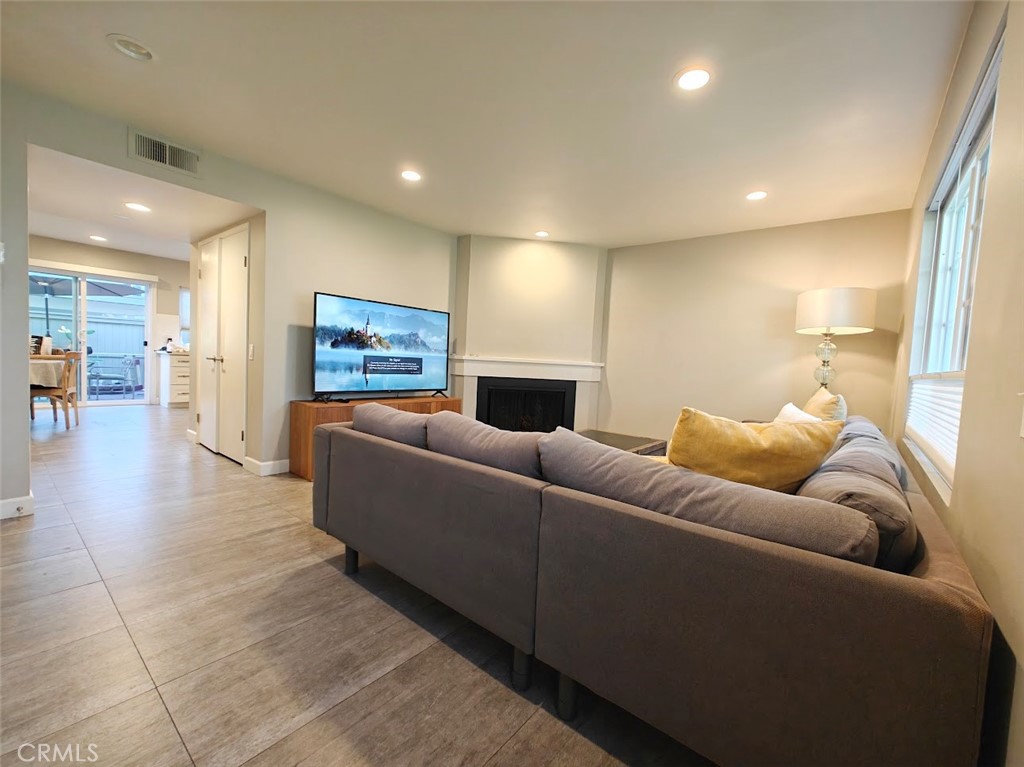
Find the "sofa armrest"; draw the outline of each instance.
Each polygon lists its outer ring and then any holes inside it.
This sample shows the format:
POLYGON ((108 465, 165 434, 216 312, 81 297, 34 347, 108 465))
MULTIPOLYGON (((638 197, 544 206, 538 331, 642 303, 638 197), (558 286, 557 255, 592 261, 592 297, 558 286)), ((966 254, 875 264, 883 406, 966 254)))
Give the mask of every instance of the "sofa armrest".
POLYGON ((314 474, 312 500, 313 510, 313 525, 319 529, 326 531, 329 506, 329 501, 331 437, 332 432, 342 429, 351 429, 351 422, 318 425, 315 429, 313 437, 314 467, 314 474))
MULTIPOLYGON (((970 765, 975 763, 992 622, 991 613, 974 588, 956 588, 947 577, 960 555, 942 544, 931 547, 918 577, 896 574, 765 541, 702 526, 570 490, 552 487, 544 490, 538 578, 536 654, 542 660, 723 765, 970 765)), ((921 534, 939 538, 929 519, 921 534)))
POLYGON ((985 605, 985 601, 966 564, 956 547, 950 535, 925 497, 919 493, 908 492, 906 496, 914 516, 919 533, 920 540, 917 563, 911 572, 912 576, 932 583, 944 585, 974 602, 985 605))

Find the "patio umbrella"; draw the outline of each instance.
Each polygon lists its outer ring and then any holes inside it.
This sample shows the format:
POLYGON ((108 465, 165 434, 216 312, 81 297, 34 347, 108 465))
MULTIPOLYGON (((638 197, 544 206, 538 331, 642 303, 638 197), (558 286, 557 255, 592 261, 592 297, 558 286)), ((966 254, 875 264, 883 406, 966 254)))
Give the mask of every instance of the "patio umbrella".
MULTIPOLYGON (((33 295, 56 296, 70 296, 74 295, 73 278, 55 275, 33 275, 29 276, 29 292, 33 295)), ((127 283, 103 281, 89 278, 86 282, 88 296, 97 297, 119 297, 141 295, 144 289, 140 287, 127 283)))
MULTIPOLYGON (((58 275, 49 275, 29 274, 29 295, 44 295, 44 310, 47 335, 50 335, 49 296, 74 296, 74 278, 58 275)), ((143 289, 128 283, 103 281, 92 279, 86 279, 86 285, 87 295, 94 297, 119 297, 139 295, 143 294, 143 289)))

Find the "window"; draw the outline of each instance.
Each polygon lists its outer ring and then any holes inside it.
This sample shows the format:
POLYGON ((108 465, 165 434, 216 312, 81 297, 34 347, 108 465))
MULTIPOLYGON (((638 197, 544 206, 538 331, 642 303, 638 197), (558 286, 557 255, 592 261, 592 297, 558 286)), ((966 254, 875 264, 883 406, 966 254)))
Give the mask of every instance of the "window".
POLYGON ((937 246, 934 252, 926 330, 923 373, 936 373, 965 370, 966 366, 968 333, 978 249, 979 245, 990 149, 991 123, 990 119, 972 144, 973 150, 955 184, 939 208, 937 220, 937 246))
POLYGON ((920 275, 905 434, 928 459, 948 486, 953 485, 964 380, 967 368, 970 321, 985 202, 998 67, 1002 51, 1001 43, 995 50, 935 192, 926 217, 920 275))
POLYGON ((190 292, 188 288, 179 288, 179 316, 180 334, 179 341, 183 344, 188 344, 190 339, 191 311, 191 307, 190 292))

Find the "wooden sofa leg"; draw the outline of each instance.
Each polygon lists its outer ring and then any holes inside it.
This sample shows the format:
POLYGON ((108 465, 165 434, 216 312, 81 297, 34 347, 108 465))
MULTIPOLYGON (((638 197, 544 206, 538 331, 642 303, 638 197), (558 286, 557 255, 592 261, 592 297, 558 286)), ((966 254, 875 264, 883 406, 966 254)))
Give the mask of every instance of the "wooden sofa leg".
POLYGON ((350 575, 358 573, 359 565, 359 552, 356 550, 346 545, 345 562, 345 566, 344 573, 350 575))
POLYGON ((519 691, 525 691, 531 686, 532 655, 524 652, 518 648, 514 648, 512 668, 512 675, 511 679, 513 688, 519 691))
POLYGON ((570 721, 576 718, 577 712, 577 699, 578 685, 572 678, 563 673, 559 673, 558 678, 557 707, 557 713, 560 719, 564 721, 570 721))

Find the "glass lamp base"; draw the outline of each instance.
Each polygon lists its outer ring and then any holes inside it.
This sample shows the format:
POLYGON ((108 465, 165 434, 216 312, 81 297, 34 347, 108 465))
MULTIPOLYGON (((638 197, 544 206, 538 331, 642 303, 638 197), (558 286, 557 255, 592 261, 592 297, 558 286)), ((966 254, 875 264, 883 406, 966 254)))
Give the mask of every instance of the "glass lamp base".
POLYGON ((827 338, 816 347, 816 357, 824 363, 827 363, 834 359, 838 355, 837 347, 832 341, 827 338))
POLYGON ((815 380, 822 386, 826 387, 834 381, 836 376, 836 371, 826 363, 816 369, 814 373, 815 380))

